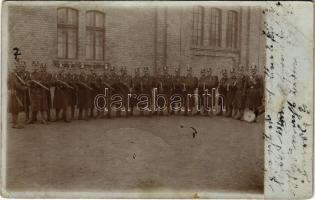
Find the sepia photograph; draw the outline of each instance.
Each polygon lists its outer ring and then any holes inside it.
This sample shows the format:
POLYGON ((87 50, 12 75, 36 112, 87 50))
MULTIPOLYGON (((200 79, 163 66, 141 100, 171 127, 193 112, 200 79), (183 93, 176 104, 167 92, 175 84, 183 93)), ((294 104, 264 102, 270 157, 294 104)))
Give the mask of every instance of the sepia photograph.
POLYGON ((267 41, 271 34, 266 29, 266 10, 262 4, 246 2, 167 2, 63 1, 5 1, 2 6, 2 101, 3 137, 5 145, 2 149, 2 195, 6 197, 55 197, 150 198, 263 198, 264 192, 265 157, 265 86, 267 41))

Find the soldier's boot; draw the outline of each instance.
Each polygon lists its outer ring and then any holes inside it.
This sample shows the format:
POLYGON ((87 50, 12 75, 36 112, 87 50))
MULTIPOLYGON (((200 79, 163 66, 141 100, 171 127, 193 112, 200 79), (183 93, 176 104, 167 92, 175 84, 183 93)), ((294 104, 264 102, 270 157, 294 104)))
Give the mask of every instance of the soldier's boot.
POLYGON ((25 114, 25 123, 28 123, 30 118, 30 113, 28 108, 27 107, 25 114))
POLYGON ((237 109, 236 113, 233 118, 238 120, 238 118, 239 120, 241 116, 240 111, 241 110, 237 109))
POLYGON ((134 108, 135 107, 131 107, 130 114, 130 116, 133 116, 134 108))
POLYGON ((51 121, 51 113, 50 108, 48 108, 47 113, 47 121, 51 121))
POLYGON ((74 120, 75 114, 75 107, 73 106, 70 107, 71 111, 71 120, 74 120))
POLYGON ((89 121, 89 115, 90 117, 89 113, 89 110, 91 109, 85 108, 84 111, 84 119, 85 121, 89 121))
POLYGON ((62 118, 64 122, 69 123, 70 122, 67 118, 67 114, 66 109, 63 109, 62 114, 62 118))
POLYGON ((28 122, 28 124, 32 124, 35 123, 36 119, 37 121, 37 112, 34 112, 33 110, 31 118, 28 122))
POLYGON ((240 116, 236 119, 240 120, 243 120, 244 112, 244 110, 242 109, 240 109, 240 116))
POLYGON ((47 121, 45 119, 45 111, 43 110, 40 111, 41 117, 41 124, 42 124, 46 125, 47 123, 47 121))
POLYGON ((81 107, 79 110, 78 120, 82 120, 83 119, 82 116, 83 113, 81 107))
POLYGON ((21 129, 25 127, 21 125, 18 123, 18 114, 13 114, 12 117, 12 121, 13 125, 12 123, 12 128, 19 129, 21 129))
POLYGON ((55 122, 59 121, 60 120, 59 115, 60 117, 60 109, 56 109, 56 115, 54 121, 55 122))

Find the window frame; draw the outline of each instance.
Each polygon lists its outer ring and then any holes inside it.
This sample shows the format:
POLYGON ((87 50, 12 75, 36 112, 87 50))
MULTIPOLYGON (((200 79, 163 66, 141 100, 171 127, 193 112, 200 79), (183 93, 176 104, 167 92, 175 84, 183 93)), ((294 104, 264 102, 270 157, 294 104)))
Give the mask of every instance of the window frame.
POLYGON ((211 47, 221 47, 222 45, 222 10, 219 8, 213 7, 209 9, 209 25, 208 45, 211 47), (214 38, 212 37, 215 36, 214 38), (213 29, 214 27, 214 31, 213 29), (218 35, 218 39, 217 37, 218 35))
POLYGON ((226 38, 226 47, 228 48, 237 49, 238 47, 238 33, 239 29, 238 25, 239 21, 239 13, 235 10, 228 10, 227 15, 227 21, 226 38))
POLYGON ((205 8, 202 6, 195 6, 194 8, 193 6, 192 16, 193 14, 192 21, 192 45, 197 46, 203 46, 204 44, 204 24, 205 8))
MULTIPOLYGON (((106 14, 103 12, 96 10, 89 10, 85 12, 86 16, 85 17, 86 21, 86 25, 85 27, 86 35, 87 37, 87 34, 90 30, 93 34, 93 40, 92 45, 93 49, 92 54, 92 58, 88 58, 87 55, 87 46, 88 44, 86 40, 85 47, 85 59, 91 61, 104 61, 105 59, 105 30, 106 14), (96 49, 97 47, 96 42, 96 38, 97 32, 102 32, 102 54, 102 58, 100 59, 96 59, 96 49), (96 24, 96 13, 101 14, 103 18, 103 26, 101 27, 97 27, 96 24), (91 13, 93 16, 93 26, 88 26, 87 19, 89 13, 91 13)), ((84 38, 86 39, 88 38, 84 38)))
POLYGON ((79 33, 79 11, 76 9, 69 7, 60 7, 58 8, 57 9, 57 57, 60 59, 77 59, 78 57, 78 49, 79 43, 78 45, 79 40, 78 35, 79 37, 78 31, 79 33), (74 30, 76 35, 76 52, 74 58, 69 58, 69 45, 68 41, 69 35, 69 30, 74 30), (64 31, 66 31, 66 39, 65 44, 66 46, 65 51, 66 49, 65 56, 66 57, 59 57, 59 46, 58 48, 59 42, 59 30, 64 31), (62 10, 60 9, 65 9, 66 11, 66 20, 65 18, 66 23, 59 23, 59 10, 62 10), (69 21, 69 10, 74 11, 75 11, 76 15, 76 23, 75 25, 68 23, 69 21))

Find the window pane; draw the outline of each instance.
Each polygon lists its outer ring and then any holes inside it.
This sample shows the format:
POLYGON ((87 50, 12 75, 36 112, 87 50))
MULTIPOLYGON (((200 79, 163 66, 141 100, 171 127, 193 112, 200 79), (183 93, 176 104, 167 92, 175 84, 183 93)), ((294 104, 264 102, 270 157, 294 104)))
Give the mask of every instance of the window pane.
POLYGON ((92 12, 87 12, 86 15, 86 25, 89 26, 94 26, 93 21, 93 17, 94 13, 91 11, 92 12))
POLYGON ((93 53, 93 45, 94 47, 93 43, 94 37, 93 31, 87 31, 86 34, 86 59, 92 59, 94 58, 93 53))
POLYGON ((77 52, 77 30, 69 29, 68 32, 68 58, 76 58, 77 52))
POLYGON ((78 18, 77 14, 77 11, 72 9, 68 9, 68 24, 71 25, 77 25, 77 16, 78 18))
POLYGON ((100 60, 104 59, 103 58, 103 35, 104 37, 103 31, 96 31, 95 34, 96 34, 95 37, 95 59, 100 60))
POLYGON ((67 19, 66 12, 66 8, 59 8, 58 11, 58 24, 66 24, 66 17, 67 19))
POLYGON ((63 29, 58 29, 58 57, 61 58, 65 58, 66 56, 66 31, 62 30, 63 29))
POLYGON ((200 7, 197 7, 193 8, 193 31, 192 29, 193 35, 192 33, 193 38, 192 39, 192 43, 195 45, 202 45, 203 43, 203 33, 204 19, 203 21, 204 15, 204 8, 199 6, 200 7))
POLYGON ((104 15, 101 13, 96 12, 95 15, 95 25, 96 27, 100 27, 103 28, 104 24, 104 15))

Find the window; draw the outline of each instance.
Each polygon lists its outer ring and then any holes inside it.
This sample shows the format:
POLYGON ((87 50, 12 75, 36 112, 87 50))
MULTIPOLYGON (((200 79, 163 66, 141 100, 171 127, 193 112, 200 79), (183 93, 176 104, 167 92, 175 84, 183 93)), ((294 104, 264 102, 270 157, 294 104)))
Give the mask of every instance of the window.
POLYGON ((86 14, 86 59, 93 60, 104 60, 104 42, 105 30, 104 26, 105 22, 105 15, 102 13, 98 11, 88 11, 86 14))
POLYGON ((237 38, 238 34, 237 35, 238 29, 238 13, 235 11, 228 11, 227 29, 227 47, 232 48, 237 48, 237 42, 238 42, 237 38))
POLYGON ((221 30, 222 14, 220 9, 215 8, 211 8, 210 10, 209 17, 210 24, 209 31, 209 45, 212 46, 220 47, 221 45, 221 30))
POLYGON ((200 6, 193 8, 193 15, 192 40, 192 44, 195 45, 203 45, 203 41, 204 23, 204 8, 200 6))
POLYGON ((57 24, 57 28, 58 52, 58 58, 62 58, 71 59, 77 58, 78 44, 78 11, 74 9, 70 8, 58 8, 57 14, 58 16, 57 24))

